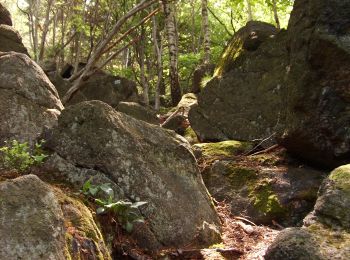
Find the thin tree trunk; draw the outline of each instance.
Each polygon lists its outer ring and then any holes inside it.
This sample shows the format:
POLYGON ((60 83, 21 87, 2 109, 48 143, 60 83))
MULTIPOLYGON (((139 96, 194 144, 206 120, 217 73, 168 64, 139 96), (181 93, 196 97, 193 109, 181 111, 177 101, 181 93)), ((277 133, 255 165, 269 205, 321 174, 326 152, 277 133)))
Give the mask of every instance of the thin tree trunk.
POLYGON ((196 53, 195 34, 196 36, 195 27, 195 0, 191 0, 190 4, 191 6, 191 30, 192 28, 191 40, 192 42, 191 41, 192 51, 194 53, 196 53))
POLYGON ((276 26, 279 30, 280 28, 280 23, 278 15, 276 0, 272 0, 273 8, 274 17, 276 24, 276 26))
POLYGON ((157 80, 155 92, 155 110, 158 111, 160 107, 160 93, 161 85, 163 81, 163 67, 162 62, 161 49, 159 48, 157 34, 158 36, 158 27, 157 22, 155 17, 153 15, 152 20, 152 33, 154 49, 157 59, 156 66, 157 64, 157 80))
POLYGON ((253 15, 251 5, 250 0, 246 0, 247 6, 248 21, 252 21, 253 19, 253 15))
POLYGON ((145 30, 143 26, 142 25, 141 32, 141 38, 139 46, 139 55, 140 75, 140 79, 143 90, 143 100, 146 105, 149 105, 149 87, 147 79, 145 73, 145 47, 146 43, 145 38, 145 30))
POLYGON ((181 93, 179 80, 178 69, 178 53, 176 27, 174 12, 174 4, 169 2, 168 0, 162 0, 164 10, 165 18, 166 29, 168 42, 169 58, 170 62, 169 66, 170 74, 170 83, 172 103, 175 107, 181 99, 181 93))
POLYGON ((209 28, 208 9, 208 4, 207 0, 202 0, 202 20, 203 38, 204 56, 203 62, 205 63, 203 64, 209 64, 210 60, 210 33, 209 28))
POLYGON ((51 22, 50 18, 50 14, 51 8, 54 2, 54 0, 49 0, 47 4, 47 5, 44 24, 41 37, 41 40, 39 52, 39 61, 43 60, 44 56, 45 49, 45 45, 47 34, 49 30, 49 26, 51 22))

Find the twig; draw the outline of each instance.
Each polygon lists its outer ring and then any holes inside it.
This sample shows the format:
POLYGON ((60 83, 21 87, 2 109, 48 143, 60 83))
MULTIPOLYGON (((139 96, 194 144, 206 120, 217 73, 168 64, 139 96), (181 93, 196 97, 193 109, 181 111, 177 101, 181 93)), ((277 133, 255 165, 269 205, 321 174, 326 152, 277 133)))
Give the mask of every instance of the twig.
POLYGON ((256 149, 262 144, 273 137, 275 134, 276 136, 276 133, 272 133, 270 136, 262 140, 250 150, 243 154, 243 156, 246 156, 255 151, 255 149, 256 149))
POLYGON ((162 127, 167 123, 173 118, 181 111, 179 110, 182 110, 182 114, 183 116, 185 112, 185 108, 183 107, 179 107, 176 111, 169 116, 160 126, 162 127))
POLYGON ((279 145, 277 144, 273 145, 272 146, 260 151, 254 153, 249 155, 249 156, 253 156, 258 155, 260 154, 269 152, 279 147, 279 145))
POLYGON ((234 219, 245 221, 248 223, 253 225, 254 226, 258 226, 256 224, 249 220, 245 218, 238 216, 234 216, 234 219))

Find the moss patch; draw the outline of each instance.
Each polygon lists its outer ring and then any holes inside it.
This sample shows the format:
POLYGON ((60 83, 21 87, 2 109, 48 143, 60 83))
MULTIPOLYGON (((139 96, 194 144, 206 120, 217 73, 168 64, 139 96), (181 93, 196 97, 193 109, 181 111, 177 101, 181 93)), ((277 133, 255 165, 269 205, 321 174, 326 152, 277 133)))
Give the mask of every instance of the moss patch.
POLYGON ((229 165, 227 168, 226 176, 227 174, 231 184, 234 189, 238 189, 246 185, 251 185, 249 184, 254 183, 257 178, 258 178, 256 170, 246 167, 234 165, 229 165))
POLYGON ((282 207, 282 206, 276 194, 273 192, 271 184, 267 181, 265 180, 260 183, 254 187, 250 187, 250 191, 249 196, 252 199, 254 207, 259 211, 265 213, 265 214, 282 215, 286 213, 286 209, 282 207))
POLYGON ((222 156, 231 157, 237 155, 246 151, 250 149, 252 149, 252 147, 251 143, 246 142, 242 142, 233 140, 228 140, 230 141, 225 141, 214 143, 206 143, 196 144, 195 146, 201 149, 203 156, 209 157, 216 156, 222 156))
POLYGON ((185 131, 184 136, 186 139, 188 141, 193 144, 193 143, 197 143, 199 142, 196 134, 192 128, 191 127, 187 127, 185 131))
POLYGON ((350 192, 350 164, 336 168, 336 169, 330 174, 329 179, 335 182, 336 187, 345 191, 350 192))

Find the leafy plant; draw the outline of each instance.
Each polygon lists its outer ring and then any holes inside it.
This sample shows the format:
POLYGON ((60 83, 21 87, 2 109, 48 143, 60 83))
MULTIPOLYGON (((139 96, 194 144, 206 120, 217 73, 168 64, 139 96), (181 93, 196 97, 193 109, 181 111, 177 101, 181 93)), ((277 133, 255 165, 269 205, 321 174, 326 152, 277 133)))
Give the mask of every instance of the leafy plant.
POLYGON ((94 198, 94 202, 99 206, 96 210, 96 213, 99 214, 111 213, 116 216, 120 224, 127 232, 131 232, 133 228, 133 224, 136 222, 144 222, 143 218, 137 214, 137 209, 148 203, 142 201, 133 203, 131 202, 121 200, 117 201, 114 200, 114 193, 109 183, 105 183, 100 185, 95 185, 91 183, 91 178, 85 182, 82 188, 82 193, 86 195, 94 198))
POLYGON ((33 149, 31 150, 27 142, 21 143, 16 140, 13 140, 10 145, 5 146, 0 148, 0 152, 2 153, 2 161, 5 168, 10 169, 14 169, 20 172, 23 172, 27 170, 32 166, 41 164, 48 156, 43 152, 42 147, 44 141, 42 140, 38 143, 35 144, 33 149))

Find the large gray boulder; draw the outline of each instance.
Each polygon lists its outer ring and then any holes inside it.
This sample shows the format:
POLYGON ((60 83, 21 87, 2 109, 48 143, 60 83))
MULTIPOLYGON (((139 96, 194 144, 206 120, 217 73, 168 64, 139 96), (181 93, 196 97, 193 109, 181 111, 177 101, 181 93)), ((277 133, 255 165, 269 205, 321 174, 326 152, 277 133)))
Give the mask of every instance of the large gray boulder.
POLYGON ((28 141, 32 143, 43 130, 45 127, 50 128, 57 122, 57 118, 63 108, 55 88, 50 82, 39 66, 26 55, 13 52, 0 53, 0 143, 7 140, 14 139, 21 141, 28 141))
POLYGON ((0 182, 0 195, 1 199, 0 206, 0 245, 0 259, 14 260, 17 259, 47 259, 51 260, 78 259, 83 255, 91 259, 111 259, 104 243, 103 238, 95 223, 91 213, 83 204, 67 196, 61 191, 51 187, 43 182, 36 175, 27 175, 16 179, 0 182))
POLYGON ((149 107, 140 105, 139 103, 133 102, 120 102, 117 107, 115 107, 116 110, 131 116, 136 119, 144 121, 152 124, 159 125, 159 120, 157 116, 156 111, 149 107))
POLYGON ((55 153, 47 162, 47 166, 50 170, 50 176, 57 176, 79 189, 86 180, 93 176, 98 181, 111 183, 116 195, 116 199, 125 199, 133 201, 148 201, 147 205, 141 208, 141 213, 148 223, 137 239, 147 241, 143 246, 154 250, 166 246, 183 246, 194 241, 201 241, 199 246, 218 242, 219 236, 208 236, 208 232, 215 234, 219 228, 219 220, 203 182, 194 157, 190 150, 189 145, 184 139, 172 132, 133 118, 118 112, 108 105, 99 101, 89 101, 70 106, 63 111, 59 119, 58 127, 55 127, 46 145, 55 153))
POLYGON ((324 182, 320 190, 314 209, 304 220, 304 226, 300 228, 289 229, 283 230, 269 247, 265 256, 266 260, 289 259, 325 259, 329 260, 336 259, 350 259, 350 217, 349 213, 350 201, 350 165, 344 165, 334 170, 324 182))
POLYGON ((13 51, 26 54, 28 55, 28 51, 27 50, 24 46, 22 42, 22 39, 18 32, 11 26, 4 24, 0 24, 0 52, 6 52, 13 51))
POLYGON ((288 111, 286 121, 287 127, 281 143, 290 151, 310 161, 330 167, 339 165, 349 162, 350 150, 350 129, 349 125, 350 117, 350 95, 349 90, 350 78, 350 33, 349 29, 350 19, 350 2, 339 0, 326 1, 322 0, 296 0, 288 28, 289 35, 290 67, 287 80, 287 105, 288 111))
POLYGON ((244 140, 263 139, 280 130, 283 125, 285 111, 284 110, 285 105, 282 100, 284 85, 284 76, 287 64, 286 32, 277 33, 277 29, 271 25, 260 22, 251 22, 237 32, 224 52, 213 77, 198 96, 198 105, 193 106, 189 114, 189 122, 201 141, 244 140))
POLYGON ((0 3, 0 25, 3 24, 7 25, 12 26, 12 21, 10 12, 3 6, 4 5, 0 3))
MULTIPOLYGON (((101 70, 98 70, 86 81, 83 83, 82 87, 73 97, 67 104, 68 105, 75 104, 83 101, 94 100, 99 100, 104 102, 108 104, 113 107, 118 106, 119 102, 125 101, 128 102, 138 102, 139 100, 138 91, 135 82, 119 76, 115 76, 107 73, 101 70)), ((72 85, 67 79, 71 76, 73 68, 68 66, 64 72, 63 70, 61 76, 54 72, 49 73, 49 77, 51 81, 57 89, 61 99, 72 85)), ((81 68, 84 68, 83 64, 81 64, 81 68)))

